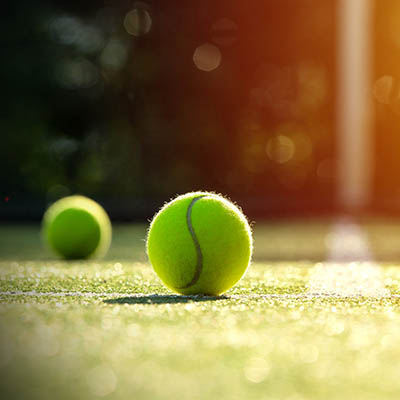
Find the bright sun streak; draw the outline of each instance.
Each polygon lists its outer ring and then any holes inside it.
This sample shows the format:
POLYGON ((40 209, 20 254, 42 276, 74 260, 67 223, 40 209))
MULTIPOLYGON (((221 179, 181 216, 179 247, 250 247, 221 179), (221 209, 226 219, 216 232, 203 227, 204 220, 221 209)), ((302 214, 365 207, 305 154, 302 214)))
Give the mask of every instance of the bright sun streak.
POLYGON ((380 266, 373 261, 370 250, 367 237, 360 226, 349 220, 343 220, 333 226, 331 231, 326 239, 326 243, 328 251, 328 260, 324 263, 318 263, 312 271, 308 285, 308 290, 309 294, 331 295, 345 297, 359 296, 372 297, 377 297, 390 296, 390 291, 385 288, 380 266))

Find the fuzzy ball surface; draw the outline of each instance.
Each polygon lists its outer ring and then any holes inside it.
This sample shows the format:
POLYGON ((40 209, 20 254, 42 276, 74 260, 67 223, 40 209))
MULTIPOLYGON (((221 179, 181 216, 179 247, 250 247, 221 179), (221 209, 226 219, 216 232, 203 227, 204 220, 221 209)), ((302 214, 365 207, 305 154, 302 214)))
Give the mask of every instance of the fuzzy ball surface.
POLYGON ((251 228, 246 218, 238 207, 220 195, 206 192, 192 192, 176 198, 164 206, 154 217, 149 228, 147 240, 147 253, 154 270, 166 286, 179 294, 190 295, 198 294, 207 295, 219 295, 227 291, 240 280, 246 271, 250 263, 253 245, 251 228))
POLYGON ((108 216, 104 209, 96 202, 86 197, 78 195, 66 197, 52 204, 44 214, 42 227, 43 235, 45 239, 53 251, 58 255, 66 259, 86 259, 92 257, 101 257, 107 252, 111 241, 112 230, 110 221, 108 216))

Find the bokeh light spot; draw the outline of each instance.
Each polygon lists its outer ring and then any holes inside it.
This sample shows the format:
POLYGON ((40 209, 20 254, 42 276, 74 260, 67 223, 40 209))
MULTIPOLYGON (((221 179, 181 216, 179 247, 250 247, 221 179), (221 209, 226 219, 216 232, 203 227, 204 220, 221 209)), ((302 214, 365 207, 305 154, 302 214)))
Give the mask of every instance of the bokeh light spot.
POLYGON ((278 164, 282 164, 287 162, 293 158, 295 150, 295 145, 292 139, 286 136, 282 135, 278 135, 270 139, 267 144, 266 149, 267 154, 270 159, 278 164))
POLYGON ((79 149, 79 142, 73 138, 61 136, 52 141, 49 145, 49 150, 53 157, 57 160, 62 160, 68 157, 74 153, 79 149))
POLYGON ((128 56, 128 52, 127 47, 121 40, 114 38, 108 42, 103 51, 100 57, 100 62, 102 66, 107 69, 116 71, 122 68, 125 64, 128 56))
POLYGON ((295 153, 293 157, 294 161, 304 161, 310 158, 312 154, 313 150, 313 144, 310 136, 305 133, 305 129, 302 125, 295 123, 289 122, 280 125, 277 129, 276 134, 281 135, 287 137, 291 139, 294 145, 295 153))
POLYGON ((299 360, 303 363, 313 363, 317 361, 319 356, 319 351, 317 347, 312 345, 303 345, 305 346, 300 346, 298 349, 298 354, 299 360))
POLYGON ((318 109, 324 102, 327 96, 328 88, 326 73, 325 69, 311 63, 304 63, 297 68, 298 90, 298 94, 297 103, 301 110, 307 112, 318 109))
POLYGON ((296 98, 296 87, 295 72, 291 66, 279 66, 272 64, 266 63, 260 65, 256 70, 254 74, 256 81, 255 86, 249 90, 249 96, 252 103, 257 107, 265 108, 271 110, 278 118, 287 118, 291 116, 293 112, 293 108, 296 98))
POLYGON ((81 50, 86 53, 94 53, 101 49, 104 44, 104 40, 103 36, 101 32, 97 27, 91 26, 87 26, 82 29, 81 34, 77 42, 77 47, 81 50))
POLYGON ((243 153, 243 164, 246 170, 252 173, 260 173, 265 167, 265 161, 266 159, 264 150, 264 146, 261 145, 261 143, 255 142, 256 143, 251 143, 244 148, 243 153))
POLYGON ((237 34, 238 28, 235 22, 230 19, 225 17, 215 21, 211 28, 212 39, 214 43, 222 47, 227 47, 233 45, 237 40, 237 34))
POLYGON ((77 58, 79 59, 71 60, 67 61, 61 64, 56 72, 59 83, 66 88, 71 89, 76 89, 89 88, 94 86, 98 82, 99 78, 99 74, 97 69, 95 65, 88 60, 84 58, 77 58))
POLYGON ((247 380, 253 383, 260 383, 264 381, 267 377, 270 371, 270 366, 266 360, 262 358, 251 358, 247 363, 244 368, 244 374, 247 380))
POLYGON ((82 28, 82 24, 77 18, 70 16, 65 15, 55 18, 50 21, 49 27, 50 31, 53 35, 54 39, 58 41, 63 44, 68 45, 74 44, 78 39, 82 28))
POLYGON ((373 93, 375 98, 379 103, 384 104, 389 104, 392 93, 394 86, 394 78, 391 76, 383 76, 377 80, 374 85, 373 89, 373 93))
POLYGON ((90 390, 93 394, 97 396, 102 397, 106 396, 115 391, 117 384, 117 378, 114 372, 111 368, 104 366, 98 366, 88 372, 87 378, 87 382, 90 390))
POLYGON ((102 31, 97 26, 88 24, 73 16, 64 15, 51 19, 49 23, 48 28, 54 40, 64 45, 74 46, 79 50, 85 53, 93 53, 99 51, 104 44, 104 39, 102 31))
POLYGON ((124 26, 127 32, 131 35, 138 37, 146 34, 150 31, 152 24, 152 19, 148 11, 144 9, 140 8, 141 9, 133 9, 127 13, 124 19, 124 26))
POLYGON ((220 65, 222 57, 221 53, 218 47, 212 44, 206 43, 196 48, 193 57, 193 61, 197 68, 203 71, 209 72, 215 70, 220 65))

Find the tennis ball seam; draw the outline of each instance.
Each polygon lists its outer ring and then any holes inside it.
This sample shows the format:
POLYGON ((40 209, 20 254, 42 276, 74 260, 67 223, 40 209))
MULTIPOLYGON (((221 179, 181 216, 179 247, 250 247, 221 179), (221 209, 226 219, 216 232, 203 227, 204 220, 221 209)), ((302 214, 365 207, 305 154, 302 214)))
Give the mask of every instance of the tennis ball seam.
POLYGON ((197 201, 198 201, 206 196, 200 196, 192 199, 192 200, 188 207, 186 214, 186 220, 188 228, 195 246, 197 258, 196 266, 194 275, 191 281, 187 284, 181 287, 177 287, 177 289, 186 289, 196 284, 200 277, 203 267, 203 256, 201 248, 192 223, 191 216, 193 207, 197 201))

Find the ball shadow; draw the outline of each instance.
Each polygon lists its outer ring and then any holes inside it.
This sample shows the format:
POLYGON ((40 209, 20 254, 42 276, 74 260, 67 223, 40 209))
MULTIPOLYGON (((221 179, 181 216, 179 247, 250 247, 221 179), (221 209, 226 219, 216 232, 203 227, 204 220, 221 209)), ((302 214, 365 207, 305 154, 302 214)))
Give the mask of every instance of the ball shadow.
POLYGON ((196 302, 205 302, 228 299, 228 296, 202 296, 198 295, 194 296, 172 295, 147 295, 143 296, 128 296, 119 298, 109 299, 104 300, 104 303, 111 304, 176 304, 196 302))

